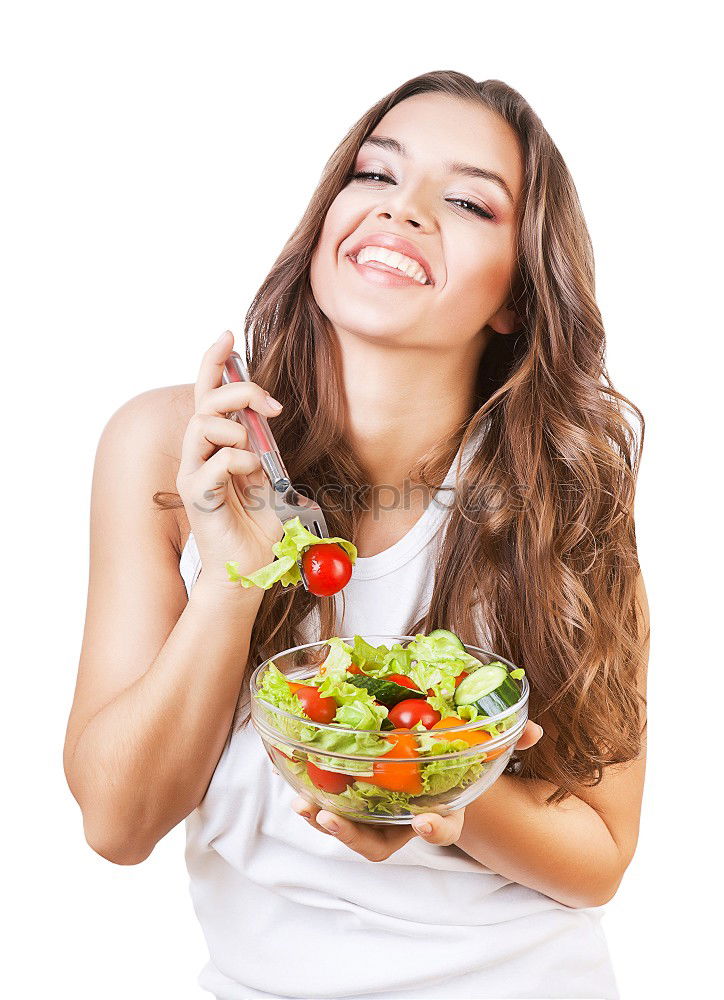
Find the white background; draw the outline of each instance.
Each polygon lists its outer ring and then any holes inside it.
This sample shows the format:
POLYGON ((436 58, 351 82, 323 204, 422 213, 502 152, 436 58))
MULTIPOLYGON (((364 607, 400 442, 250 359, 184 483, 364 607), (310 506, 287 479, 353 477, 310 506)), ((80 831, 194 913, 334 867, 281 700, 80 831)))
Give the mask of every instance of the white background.
POLYGON ((116 867, 94 854, 84 841, 79 810, 64 782, 61 748, 74 685, 85 611, 90 483, 96 444, 106 420, 125 400, 151 387, 194 381, 203 351, 228 326, 239 336, 243 313, 312 195, 327 157, 361 113, 400 82, 429 69, 458 69, 478 79, 501 78, 527 97, 558 145, 574 177, 595 246, 598 300, 607 326, 609 366, 615 385, 643 408, 648 428, 637 503, 638 539, 653 618, 649 685, 649 758, 639 848, 604 922, 624 1000, 715 995, 722 949, 714 931, 722 888, 715 817, 718 798, 720 569, 721 287, 717 265, 722 230, 720 161, 713 148, 721 126, 721 62, 707 4, 618 6, 551 3, 279 4, 253 11, 239 3, 146 3, 22 3, 2 14, 0 49, 2 96, 3 470, 4 693, 1 731, 5 772, 2 898, 6 923, 2 993, 15 999, 63 994, 83 1000, 201 998, 195 979, 207 956, 188 893, 181 824, 137 867, 116 867))

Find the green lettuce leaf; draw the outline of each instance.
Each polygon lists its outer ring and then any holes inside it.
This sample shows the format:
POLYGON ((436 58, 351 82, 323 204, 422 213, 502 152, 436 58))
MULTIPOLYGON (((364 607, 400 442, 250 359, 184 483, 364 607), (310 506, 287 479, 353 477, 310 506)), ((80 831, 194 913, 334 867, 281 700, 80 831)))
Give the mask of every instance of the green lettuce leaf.
MULTIPOLYGON (((290 719, 275 713, 269 713, 269 721, 280 734, 294 740, 301 740, 305 736, 310 737, 315 731, 303 708, 301 701, 290 689, 286 676, 270 661, 262 676, 255 698, 300 718, 290 719), (304 724, 305 718, 311 725, 304 724)), ((284 753, 291 754, 292 750, 283 743, 276 744, 284 753)))
MULTIPOLYGON (((353 811, 368 814, 389 815, 403 815, 411 810, 411 797, 407 794, 388 790, 367 782, 354 781, 340 794, 324 792, 324 798, 329 804, 328 808, 343 815, 353 811)), ((297 775, 301 783, 309 789, 310 793, 319 794, 320 790, 310 779, 305 770, 297 775)))
POLYGON ((321 697, 333 697, 339 706, 333 721, 351 729, 372 730, 380 730, 383 719, 387 717, 389 711, 385 706, 376 704, 374 699, 369 692, 335 675, 326 675, 317 687, 321 697))
POLYGON ((411 800, 411 796, 405 793, 386 789, 367 782, 354 782, 342 793, 334 797, 340 802, 340 810, 352 808, 373 814, 394 816, 408 813, 411 800))
POLYGON ((276 707, 306 719, 301 701, 291 690, 286 676, 279 670, 274 662, 270 661, 263 673, 256 695, 257 699, 263 700, 276 707))
POLYGON ((326 678, 332 676, 342 679, 346 677, 348 669, 353 662, 352 649, 342 638, 333 637, 325 641, 331 648, 326 658, 319 668, 318 672, 308 683, 319 685, 326 678))
POLYGON ((307 547, 318 544, 338 544, 348 555, 353 566, 357 558, 357 547, 347 540, 337 537, 321 538, 305 529, 298 516, 284 522, 284 536, 271 546, 277 560, 247 575, 241 575, 237 561, 229 561, 225 563, 228 579, 233 582, 238 582, 244 587, 258 586, 263 589, 269 589, 277 580, 285 587, 301 584, 302 580, 297 560, 307 547))
POLYGON ((452 698, 442 693, 442 685, 431 685, 435 694, 427 696, 426 700, 434 709, 440 713, 442 718, 446 718, 450 716, 457 716, 457 709, 452 698))

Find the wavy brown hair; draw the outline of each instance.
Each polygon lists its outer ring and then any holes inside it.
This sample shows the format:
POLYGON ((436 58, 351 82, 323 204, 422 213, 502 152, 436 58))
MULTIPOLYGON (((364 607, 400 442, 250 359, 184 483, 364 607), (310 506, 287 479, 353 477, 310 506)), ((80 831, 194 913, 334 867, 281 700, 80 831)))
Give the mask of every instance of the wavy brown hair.
MULTIPOLYGON (((343 387, 337 339, 311 293, 310 262, 329 207, 350 178, 360 145, 392 107, 418 93, 439 93, 478 104, 498 114, 517 134, 524 165, 524 182, 516 221, 517 267, 509 293, 522 325, 518 334, 492 335, 477 371, 475 407, 468 420, 411 469, 412 481, 436 490, 459 446, 483 430, 464 481, 459 478, 435 568, 434 588, 427 613, 401 630, 411 635, 441 626, 454 631, 466 642, 488 648, 524 667, 531 685, 529 717, 554 722, 555 746, 545 738, 521 756, 520 778, 542 778, 557 786, 547 801, 553 804, 574 793, 575 783, 598 784, 606 766, 632 760, 640 754, 645 723, 645 698, 637 689, 636 676, 645 637, 637 603, 638 564, 633 513, 635 484, 644 432, 642 412, 612 387, 606 368, 604 327, 594 292, 594 264, 591 243, 573 181, 557 147, 524 97, 500 80, 477 81, 459 72, 438 70, 411 79, 374 105, 350 130, 329 159, 307 209, 252 302, 245 319, 246 360, 251 378, 285 404, 273 427, 291 477, 300 490, 321 499, 318 490, 340 490, 348 502, 324 507, 331 535, 352 539, 367 502, 370 478, 343 431, 343 387), (638 438, 630 415, 639 422, 638 438)), ((322 639, 337 633, 336 599, 315 597, 301 588, 274 587, 264 594, 251 636, 249 664, 305 641, 300 625, 318 604, 322 639)), ((155 494, 154 499, 162 509, 182 504, 176 494, 155 494)), ((250 669, 246 670, 230 735, 238 725, 240 700, 248 692, 250 669)))

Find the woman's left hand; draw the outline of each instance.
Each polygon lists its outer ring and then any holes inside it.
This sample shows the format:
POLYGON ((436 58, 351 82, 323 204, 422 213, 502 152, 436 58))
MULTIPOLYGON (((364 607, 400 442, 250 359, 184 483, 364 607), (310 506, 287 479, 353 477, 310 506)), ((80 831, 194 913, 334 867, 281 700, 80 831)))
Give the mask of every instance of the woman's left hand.
MULTIPOLYGON (((451 846, 461 837, 465 813, 465 807, 443 816, 433 812, 417 815, 411 824, 399 825, 357 823, 322 808, 299 796, 292 802, 292 808, 312 826, 322 833, 333 836, 370 861, 378 862, 386 860, 418 834, 427 842, 439 846, 451 846)), ((541 738, 543 730, 536 724, 529 721, 515 747, 520 750, 530 748, 541 738)))

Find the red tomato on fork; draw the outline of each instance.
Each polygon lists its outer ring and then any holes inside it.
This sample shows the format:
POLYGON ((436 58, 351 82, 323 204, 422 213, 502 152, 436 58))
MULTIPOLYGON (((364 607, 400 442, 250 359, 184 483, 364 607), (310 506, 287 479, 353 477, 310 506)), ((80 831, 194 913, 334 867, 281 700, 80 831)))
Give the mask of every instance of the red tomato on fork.
POLYGON ((308 590, 316 596, 330 596, 340 591, 350 580, 352 573, 352 564, 348 555, 341 546, 335 543, 321 543, 310 545, 301 555, 301 565, 308 590))

